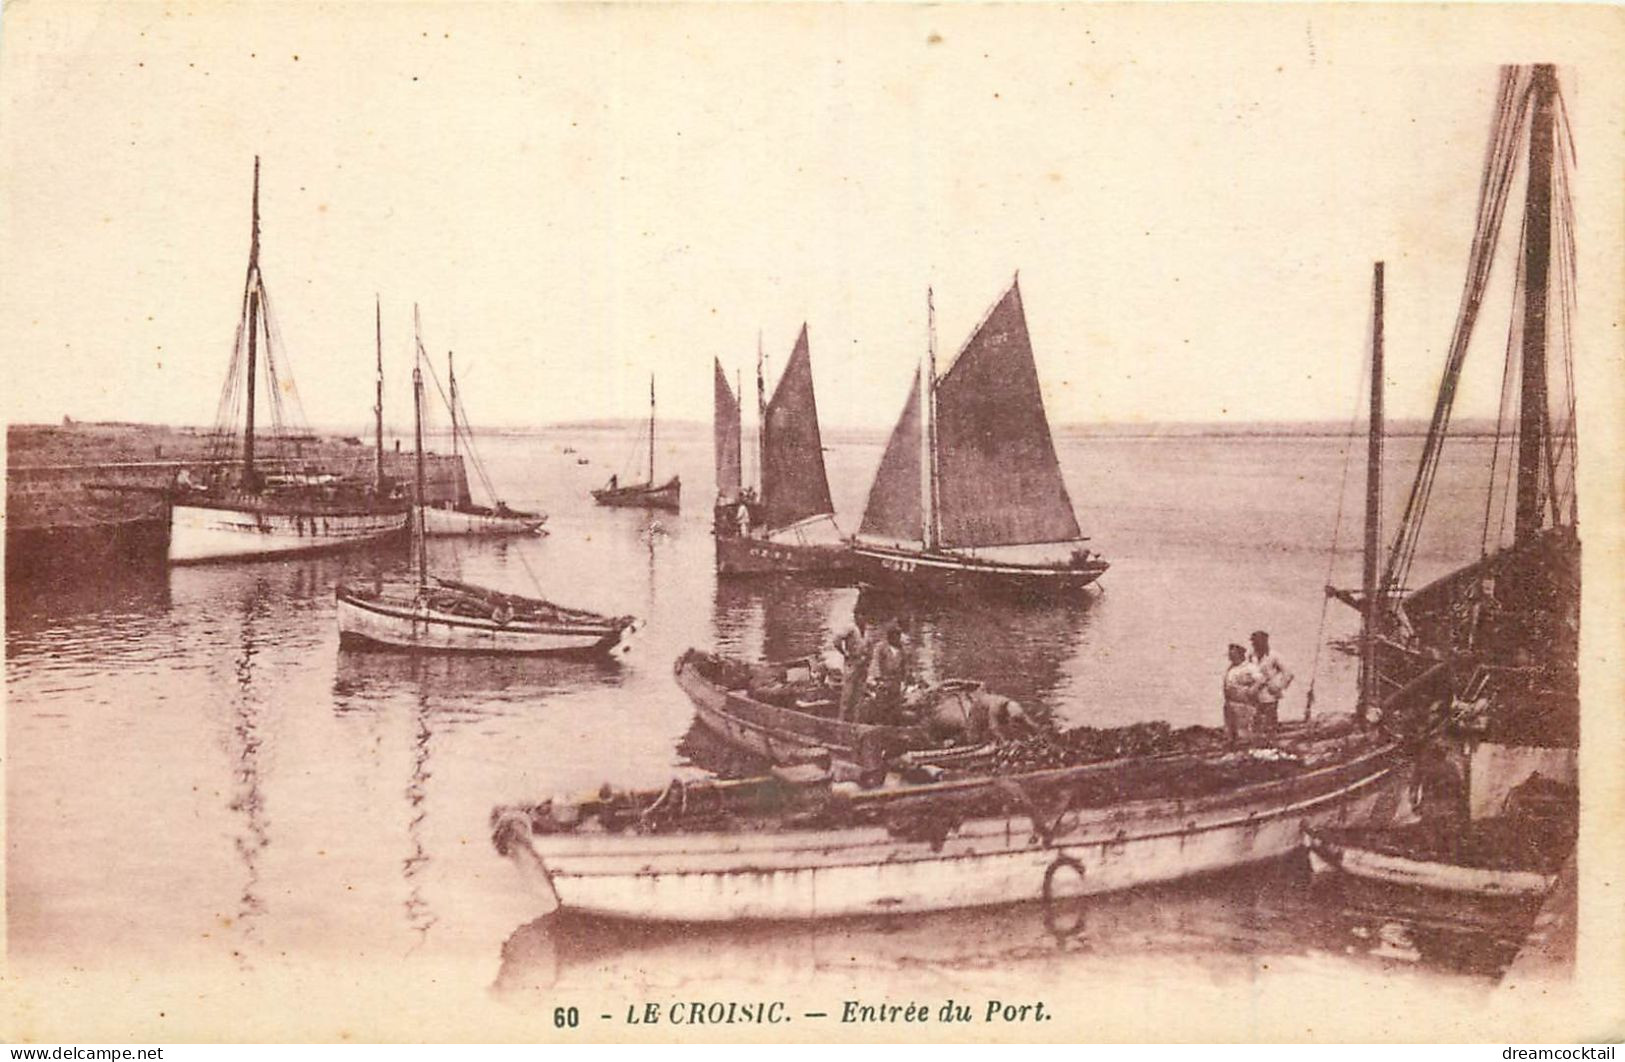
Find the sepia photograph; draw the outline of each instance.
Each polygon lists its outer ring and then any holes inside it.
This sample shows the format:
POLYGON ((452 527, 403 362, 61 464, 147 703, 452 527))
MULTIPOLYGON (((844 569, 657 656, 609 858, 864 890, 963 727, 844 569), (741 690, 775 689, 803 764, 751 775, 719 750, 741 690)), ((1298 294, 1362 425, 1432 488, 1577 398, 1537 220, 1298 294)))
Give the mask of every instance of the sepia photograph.
POLYGON ((5 421, 2 1039, 12 1044, 361 1042, 1617 1042, 1625 1033, 1625 681, 1625 12, 1605 6, 1314 4, 29 3, 0 10, 0 409, 5 421))

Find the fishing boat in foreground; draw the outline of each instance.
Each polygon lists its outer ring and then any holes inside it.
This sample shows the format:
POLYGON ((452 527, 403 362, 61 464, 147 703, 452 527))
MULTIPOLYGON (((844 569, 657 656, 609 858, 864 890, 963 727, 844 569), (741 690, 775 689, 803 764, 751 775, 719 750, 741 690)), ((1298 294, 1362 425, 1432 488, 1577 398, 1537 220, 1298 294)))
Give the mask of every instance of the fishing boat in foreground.
POLYGON ((256 458, 256 411, 261 341, 271 417, 276 431, 269 442, 280 449, 286 441, 284 395, 297 395, 284 367, 279 371, 272 340, 281 338, 272 322, 270 302, 260 269, 259 159, 255 163, 250 255, 236 343, 219 409, 207 474, 197 479, 183 468, 172 491, 168 556, 171 563, 255 558, 336 548, 374 541, 405 531, 409 514, 405 501, 384 491, 381 472, 373 484, 352 484, 324 474, 307 475, 287 453, 280 457, 281 472, 268 474, 256 458), (240 455, 231 454, 236 437, 233 422, 239 404, 244 413, 240 455))
POLYGON ((884 452, 853 549, 865 585, 909 592, 939 593, 968 600, 991 593, 1033 599, 1074 596, 1099 579, 1110 565, 1086 546, 1060 469, 1043 403, 1017 280, 981 322, 945 375, 936 376, 934 309, 927 300, 931 323, 927 355, 884 452))
MULTIPOLYGON (((613 476, 605 487, 590 492, 597 504, 612 507, 647 508, 675 511, 680 510, 681 477, 675 475, 663 483, 657 483, 655 473, 656 412, 654 379, 650 379, 650 415, 648 425, 648 446, 647 481, 621 486, 618 476, 613 476)), ((578 459, 578 464, 586 463, 584 459, 578 459)))
POLYGON ((443 395, 450 414, 453 457, 468 459, 493 503, 488 506, 476 505, 467 494, 455 502, 448 501, 439 506, 423 506, 422 513, 424 532, 431 536, 484 536, 540 534, 547 518, 545 514, 513 509, 497 498, 491 479, 476 450, 459 392, 452 353, 447 353, 449 395, 443 395))
MULTIPOLYGON (((1329 594, 1365 612, 1363 676, 1370 688, 1425 687, 1446 706, 1446 722, 1424 781, 1423 809, 1437 824, 1386 834, 1309 833, 1309 844, 1320 865, 1352 880, 1413 887, 1470 900, 1545 892, 1574 842, 1571 814, 1514 814, 1516 803, 1529 804, 1531 786, 1577 795, 1579 722, 1578 656, 1580 576, 1571 328, 1577 312, 1575 226, 1570 195, 1571 142, 1555 67, 1504 67, 1483 180, 1466 286, 1418 471, 1383 571, 1369 563, 1360 592, 1327 588, 1329 594), (1513 331, 1506 346, 1501 415, 1491 453, 1480 557, 1410 593, 1406 590, 1462 367, 1498 246, 1501 220, 1525 139, 1527 146, 1526 200, 1515 275, 1513 331), (1563 372, 1548 372, 1549 350, 1557 351, 1563 372), (1506 468, 1508 484, 1497 488, 1497 468, 1506 468)), ((1380 384, 1373 383, 1372 468, 1380 468, 1380 384)), ((1372 377, 1381 378, 1380 343, 1372 377)))
POLYGON ((868 790, 802 765, 763 779, 700 782, 645 792, 600 791, 579 800, 497 808, 492 817, 494 844, 535 888, 544 906, 638 921, 705 921, 812 919, 970 908, 1102 893, 1234 868, 1283 856, 1299 847, 1304 824, 1381 821, 1399 810, 1406 755, 1401 743, 1381 732, 1323 720, 1274 749, 1123 758, 1079 766, 1008 774, 945 772, 941 780, 912 785, 895 778, 868 790))
POLYGON ((757 366, 759 490, 742 490, 740 399, 729 386, 719 361, 715 366, 715 411, 717 499, 714 515, 717 573, 726 576, 785 574, 816 575, 844 581, 856 568, 849 545, 836 525, 823 456, 806 325, 802 325, 790 359, 770 401, 766 400, 762 353, 759 345, 757 366))
POLYGON ((821 757, 873 768, 907 752, 910 764, 968 766, 987 760, 994 750, 985 733, 977 733, 967 722, 978 715, 985 721, 1008 701, 985 690, 981 683, 959 680, 937 684, 913 697, 917 720, 907 725, 877 725, 839 720, 839 687, 819 678, 820 663, 810 660, 752 666, 690 648, 675 663, 676 682, 693 703, 700 722, 735 747, 778 764, 808 763, 821 757), (931 726, 937 714, 962 725, 931 726))
MULTIPOLYGON (((613 617, 565 607, 542 599, 509 594, 453 580, 431 578, 428 568, 426 542, 421 523, 414 521, 416 580, 408 583, 356 582, 340 585, 336 592, 340 642, 416 651, 515 654, 581 654, 623 656, 631 649, 629 639, 639 625, 632 617, 613 617)), ((416 496, 422 498, 424 478, 422 427, 422 368, 414 368, 414 400, 416 411, 416 496)))

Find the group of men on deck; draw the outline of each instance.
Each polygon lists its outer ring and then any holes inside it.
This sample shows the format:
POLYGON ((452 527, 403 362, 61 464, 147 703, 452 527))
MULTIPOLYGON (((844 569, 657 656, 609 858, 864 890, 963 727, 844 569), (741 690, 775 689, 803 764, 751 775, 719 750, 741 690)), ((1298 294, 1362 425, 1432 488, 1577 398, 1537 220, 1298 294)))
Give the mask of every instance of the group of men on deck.
POLYGON ((1228 740, 1233 744, 1270 743, 1273 739, 1277 725, 1279 704, 1294 676, 1280 656, 1271 650, 1267 631, 1253 631, 1250 638, 1252 650, 1233 642, 1228 648, 1229 666, 1223 676, 1223 717, 1228 740))

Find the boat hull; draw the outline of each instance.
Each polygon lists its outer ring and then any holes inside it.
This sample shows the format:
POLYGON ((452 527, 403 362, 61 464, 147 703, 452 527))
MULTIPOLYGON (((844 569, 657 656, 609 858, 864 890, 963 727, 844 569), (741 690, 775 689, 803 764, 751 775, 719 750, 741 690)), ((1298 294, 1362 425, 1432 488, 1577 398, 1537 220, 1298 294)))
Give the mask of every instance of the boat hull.
POLYGON ((645 508, 675 511, 680 510, 680 480, 675 477, 666 483, 658 486, 643 484, 611 489, 607 488, 592 491, 592 496, 598 504, 611 507, 645 508))
POLYGON ((1110 566, 1104 561, 1092 560, 1081 566, 1031 565, 974 560, 949 553, 909 550, 859 545, 852 550, 860 584, 898 593, 914 593, 971 600, 991 595, 1022 600, 1070 598, 1082 595, 1110 566))
POLYGON ((878 726, 852 723, 756 701, 736 691, 730 691, 706 679, 696 667, 696 654, 692 649, 677 660, 675 667, 676 682, 693 704, 701 724, 736 748, 778 764, 793 763, 821 750, 837 758, 855 761, 871 746, 874 750, 917 748, 925 744, 926 732, 917 728, 878 726))
POLYGON ((377 541, 406 531, 409 512, 282 513, 224 507, 209 507, 176 503, 172 508, 168 556, 173 565, 235 559, 252 559, 336 549, 377 541))
POLYGON ((1307 843, 1312 868, 1318 873, 1334 873, 1388 886, 1416 888, 1483 899, 1524 898, 1544 895, 1556 881, 1557 875, 1530 870, 1480 868, 1382 852, 1342 840, 1331 830, 1312 831, 1308 834, 1307 843))
POLYGON ((496 843, 541 890, 543 902, 604 917, 652 921, 806 920, 986 907, 1039 898, 1048 902, 1214 873, 1275 859, 1299 848, 1306 825, 1373 820, 1396 812, 1403 756, 1390 744, 1338 766, 1206 798, 1128 803, 1064 814, 1051 830, 1041 830, 1027 813, 967 821, 939 840, 908 840, 878 826, 643 835, 531 833, 530 821, 512 811, 497 815, 496 843))
POLYGON ((856 581, 857 565, 851 548, 847 545, 821 544, 779 543, 748 536, 733 535, 716 537, 716 569, 719 575, 743 577, 781 575, 815 576, 845 583, 856 581))
POLYGON ((341 643, 416 652, 521 655, 599 655, 617 657, 630 653, 630 628, 619 624, 579 624, 531 625, 415 611, 365 599, 340 589, 336 601, 341 643))
POLYGON ((424 532, 431 536, 493 536, 539 534, 547 518, 533 515, 502 515, 434 507, 430 506, 423 509, 424 532))

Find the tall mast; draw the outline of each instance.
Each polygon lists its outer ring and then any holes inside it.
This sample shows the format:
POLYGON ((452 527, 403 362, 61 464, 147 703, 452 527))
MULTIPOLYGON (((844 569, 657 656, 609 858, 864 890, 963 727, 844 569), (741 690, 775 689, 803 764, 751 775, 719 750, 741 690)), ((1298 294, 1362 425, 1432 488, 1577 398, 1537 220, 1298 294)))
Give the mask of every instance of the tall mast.
POLYGON ((759 328, 758 339, 758 353, 756 371, 758 406, 757 431, 757 477, 758 499, 765 502, 766 425, 765 366, 765 359, 762 332, 759 328))
POLYGON ((384 380, 382 360, 381 327, 381 299, 375 294, 376 389, 375 418, 375 490, 379 495, 383 494, 385 485, 383 429, 383 394, 384 380))
POLYGON ((458 430, 458 392, 454 368, 454 356, 452 351, 448 351, 449 400, 452 435, 452 449, 454 459, 459 455, 458 430))
POLYGON ((416 305, 414 305, 414 327, 416 343, 414 358, 413 387, 414 393, 415 451, 414 522, 418 583, 421 588, 428 584, 425 515, 425 465, 423 435, 423 385, 421 367, 422 352, 420 324, 416 305))
POLYGON ((1361 644, 1360 693, 1356 716, 1363 722, 1379 703, 1380 693, 1376 663, 1377 643, 1382 613, 1382 595, 1379 585, 1379 558, 1381 531, 1384 369, 1384 262, 1374 264, 1370 396, 1363 582, 1363 616, 1361 644))
POLYGON ((251 491, 257 486, 257 474, 255 466, 255 415, 257 360, 257 335, 259 328, 259 303, 260 281, 258 260, 260 237, 259 210, 259 157, 255 155, 252 206, 251 248, 247 272, 248 327, 246 417, 244 434, 242 486, 251 491))
POLYGON ((655 482, 655 474, 654 470, 656 421, 655 414, 655 382, 653 374, 651 374, 650 387, 650 413, 649 436, 648 471, 648 484, 652 487, 655 482))
POLYGON ((1523 543, 1537 533, 1541 527, 1540 467, 1546 439, 1547 395, 1546 356, 1551 227, 1551 195, 1555 121, 1556 75, 1553 65, 1543 64, 1534 66, 1532 89, 1533 95, 1524 232, 1524 297, 1521 366, 1521 403, 1517 469, 1515 541, 1523 543))
POLYGON ((934 293, 928 285, 928 334, 927 357, 923 372, 921 398, 924 405, 925 437, 925 474, 922 481, 922 531, 924 544, 928 550, 937 548, 939 539, 936 425, 936 338, 934 320, 934 293))

